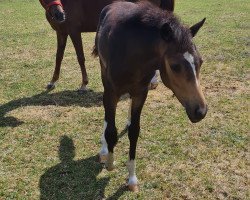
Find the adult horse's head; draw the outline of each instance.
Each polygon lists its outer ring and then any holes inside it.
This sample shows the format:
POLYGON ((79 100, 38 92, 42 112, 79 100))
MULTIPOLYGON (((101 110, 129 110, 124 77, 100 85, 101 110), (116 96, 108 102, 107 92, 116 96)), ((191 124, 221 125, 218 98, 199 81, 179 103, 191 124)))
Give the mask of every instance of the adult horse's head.
POLYGON ((58 23, 61 23, 65 21, 66 17, 63 6, 61 2, 61 0, 39 0, 41 4, 51 17, 54 20, 58 23))
POLYGON ((161 76, 164 84, 172 90, 177 98, 185 108, 190 121, 194 123, 199 121, 203 119, 207 112, 207 106, 200 84, 199 76, 200 68, 203 62, 201 57, 195 45, 193 44, 192 39, 205 22, 205 19, 190 28, 185 27, 179 24, 179 22, 173 18, 167 22, 162 24, 160 31, 162 39, 163 39, 165 48, 164 49, 164 57, 161 68, 161 76))

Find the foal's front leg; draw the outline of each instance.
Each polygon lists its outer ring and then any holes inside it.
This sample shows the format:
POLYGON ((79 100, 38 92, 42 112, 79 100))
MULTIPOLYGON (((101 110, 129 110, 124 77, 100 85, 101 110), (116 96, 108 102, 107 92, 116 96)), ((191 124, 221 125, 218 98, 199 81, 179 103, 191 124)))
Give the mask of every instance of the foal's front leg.
POLYGON ((135 171, 136 165, 135 159, 136 149, 137 142, 140 130, 140 117, 142 109, 143 106, 146 99, 148 90, 146 88, 145 91, 140 94, 140 95, 133 97, 132 96, 131 115, 131 123, 128 128, 128 135, 130 143, 129 155, 129 159, 127 163, 127 167, 129 172, 129 175, 128 186, 130 190, 136 192, 139 190, 138 187, 138 182, 135 171))
POLYGON ((117 103, 119 98, 115 95, 113 91, 110 91, 104 90, 103 102, 105 111, 105 118, 103 134, 101 139, 102 145, 102 147, 100 153, 100 161, 101 163, 105 163, 107 170, 111 171, 112 170, 114 169, 114 160, 113 149, 117 142, 117 130, 115 126, 115 116, 117 103))

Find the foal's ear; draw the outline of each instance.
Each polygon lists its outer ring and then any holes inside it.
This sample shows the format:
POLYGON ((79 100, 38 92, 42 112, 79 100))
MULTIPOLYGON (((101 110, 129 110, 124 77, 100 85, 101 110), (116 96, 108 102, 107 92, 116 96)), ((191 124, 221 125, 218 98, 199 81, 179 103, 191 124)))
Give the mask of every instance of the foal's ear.
POLYGON ((174 11, 175 1, 176 0, 161 0, 160 8, 164 10, 166 10, 172 12, 174 11))
POLYGON ((168 23, 166 23, 162 25, 160 29, 160 32, 161 36, 164 40, 168 42, 172 40, 173 38, 173 31, 171 27, 168 23))
POLYGON ((196 35, 199 30, 203 25, 206 19, 205 17, 204 19, 199 22, 191 27, 190 28, 191 33, 193 37, 196 35))

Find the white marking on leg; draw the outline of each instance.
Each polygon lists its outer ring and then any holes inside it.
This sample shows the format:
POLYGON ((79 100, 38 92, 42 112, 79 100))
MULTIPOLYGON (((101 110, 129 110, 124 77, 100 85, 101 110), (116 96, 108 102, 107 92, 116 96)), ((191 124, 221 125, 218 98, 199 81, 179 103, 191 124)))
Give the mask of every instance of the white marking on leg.
POLYGON ((154 76, 151 80, 151 83, 156 84, 158 84, 158 73, 159 72, 155 71, 155 75, 154 76))
POLYGON ((188 52, 185 52, 183 55, 185 59, 189 62, 192 68, 195 78, 196 83, 198 83, 196 74, 196 70, 194 62, 194 58, 193 55, 188 52))
POLYGON ((107 127, 107 122, 106 121, 104 122, 103 133, 101 137, 101 141, 102 145, 100 152, 101 157, 103 155, 107 155, 108 153, 107 143, 105 137, 105 131, 107 127))
POLYGON ((128 185, 136 185, 138 184, 138 180, 136 176, 135 170, 136 164, 135 160, 131 160, 127 162, 127 166, 129 173, 129 178, 128 185))

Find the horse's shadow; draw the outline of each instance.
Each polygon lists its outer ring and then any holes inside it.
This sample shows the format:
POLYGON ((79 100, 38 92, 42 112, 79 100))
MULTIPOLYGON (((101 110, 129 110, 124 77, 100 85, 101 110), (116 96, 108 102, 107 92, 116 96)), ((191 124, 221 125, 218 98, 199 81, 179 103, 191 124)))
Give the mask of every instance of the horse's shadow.
MULTIPOLYGON (((41 177, 39 182, 40 192, 40 199, 43 200, 61 199, 59 200, 68 199, 92 199, 94 200, 105 199, 104 192, 105 188, 109 182, 109 178, 98 178, 99 173, 102 171, 103 167, 97 160, 97 156, 93 156, 85 159, 75 161, 73 159, 75 155, 75 147, 72 139, 66 136, 62 136, 60 142, 58 153, 61 162, 58 164, 48 169, 41 177)), ((126 191, 126 187, 122 185, 112 196, 106 199, 117 199, 126 191)))
POLYGON ((56 93, 50 93, 46 91, 39 94, 29 97, 27 97, 11 101, 5 104, 0 105, 0 127, 8 127, 6 126, 15 127, 21 125, 23 122, 13 117, 5 116, 7 113, 20 107, 29 106, 39 106, 56 105, 65 107, 74 105, 84 107, 102 106, 102 98, 103 94, 104 93, 100 92, 89 91, 81 95, 80 95, 75 91, 64 91, 56 93))

